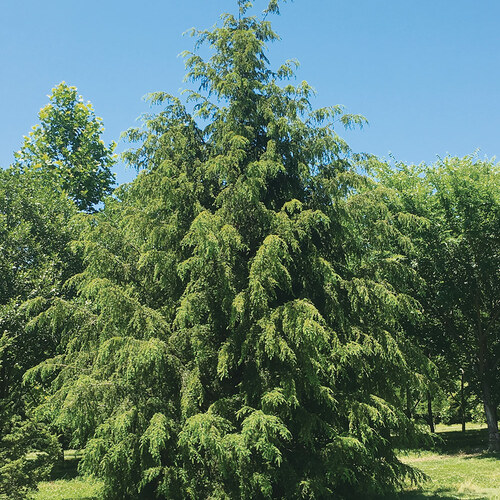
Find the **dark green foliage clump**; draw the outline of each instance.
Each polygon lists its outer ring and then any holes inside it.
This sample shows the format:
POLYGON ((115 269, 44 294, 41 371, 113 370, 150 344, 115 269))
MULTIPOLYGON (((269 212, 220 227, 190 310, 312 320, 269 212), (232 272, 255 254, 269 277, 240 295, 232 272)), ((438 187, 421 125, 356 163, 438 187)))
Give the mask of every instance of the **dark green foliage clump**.
POLYGON ((15 500, 25 499, 30 490, 36 489, 39 482, 47 478, 56 459, 60 454, 60 448, 56 438, 42 425, 31 419, 21 419, 17 416, 13 416, 11 410, 5 407, 2 400, 0 407, 0 498, 7 498, 15 500))
MULTIPOLYGON (((272 72, 266 57, 265 44, 277 38, 268 21, 249 16, 247 3, 239 2, 240 16, 224 15, 222 27, 197 33, 198 44, 207 44, 214 54, 207 62, 196 53, 187 53, 188 78, 200 87, 187 95, 195 113, 191 114, 178 98, 160 92, 151 96, 152 103, 163 105, 163 111, 145 118, 144 128, 128 131, 128 139, 140 145, 125 155, 130 164, 142 170, 135 182, 120 189, 101 214, 89 218, 76 247, 84 255, 85 269, 67 284, 78 292, 76 299, 56 301, 33 321, 34 328, 55 325, 64 340, 65 351, 26 373, 25 382, 51 384, 51 396, 38 410, 72 435, 72 446, 86 448, 81 469, 104 479, 107 498, 341 498, 356 492, 385 491, 415 472, 397 460, 394 445, 415 435, 415 427, 399 408, 402 389, 421 385, 418 356, 399 330, 399 319, 417 314, 416 304, 390 281, 404 271, 400 254, 409 244, 394 227, 383 201, 356 170, 356 157, 334 131, 335 122, 350 126, 364 122, 361 117, 347 115, 338 107, 314 110, 309 102, 313 92, 305 82, 297 86, 281 83, 294 76, 291 62, 272 72)), ((278 9, 272 1, 268 11, 278 9)))

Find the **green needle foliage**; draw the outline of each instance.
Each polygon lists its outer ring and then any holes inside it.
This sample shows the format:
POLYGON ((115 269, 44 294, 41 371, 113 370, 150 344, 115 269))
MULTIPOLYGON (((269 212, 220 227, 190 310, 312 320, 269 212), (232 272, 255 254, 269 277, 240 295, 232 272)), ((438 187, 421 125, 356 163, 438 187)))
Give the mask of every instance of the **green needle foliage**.
MULTIPOLYGON (((89 217, 81 239, 74 245, 84 255, 85 269, 66 285, 78 292, 75 300, 58 300, 35 316, 32 327, 54 327, 64 340, 65 351, 26 373, 25 382, 50 384, 52 395, 37 411, 72 435, 72 446, 86 448, 81 470, 103 478, 106 498, 338 498, 395 487, 406 475, 417 478, 412 469, 397 460, 394 445, 412 437, 416 429, 399 408, 402 389, 423 384, 417 370, 420 360, 400 331, 399 320, 417 314, 414 301, 399 291, 394 277, 405 270, 396 254, 409 244, 395 229, 382 196, 363 188, 369 182, 356 171, 356 157, 334 131, 336 124, 351 126, 364 123, 361 117, 344 114, 340 106, 315 110, 310 103, 313 92, 307 83, 290 86, 294 63, 287 63, 273 72, 266 57, 266 43, 278 39, 267 20, 249 15, 250 3, 239 1, 239 16, 224 14, 221 27, 195 33, 198 48, 207 44, 213 55, 206 61, 196 52, 186 54, 189 80, 199 85, 197 91, 188 91, 187 103, 164 93, 152 94, 151 101, 164 107, 160 113, 145 117, 143 128, 128 131, 127 138, 139 146, 125 154, 129 163, 142 171, 133 183, 120 189, 102 213, 89 217)), ((277 2, 271 2, 265 14, 277 10, 277 2)))

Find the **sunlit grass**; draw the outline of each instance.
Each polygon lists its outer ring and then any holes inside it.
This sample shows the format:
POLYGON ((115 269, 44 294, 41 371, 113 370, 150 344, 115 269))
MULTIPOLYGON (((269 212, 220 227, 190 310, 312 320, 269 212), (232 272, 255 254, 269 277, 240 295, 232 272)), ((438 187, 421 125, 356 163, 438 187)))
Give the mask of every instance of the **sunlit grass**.
MULTIPOLYGON (((462 428, 461 424, 438 424, 434 427, 437 433, 444 432, 455 432, 460 431, 461 433, 462 428)), ((466 431, 475 430, 486 429, 487 425, 484 423, 466 422, 466 431)))
POLYGON ((406 493, 397 498, 417 498, 421 497, 479 499, 500 499, 500 456, 481 454, 438 455, 431 452, 418 453, 418 452, 401 457, 403 461, 418 468, 428 476, 429 480, 419 488, 409 488, 406 493))
POLYGON ((65 480, 64 479, 40 483, 38 491, 33 494, 32 499, 35 500, 98 500, 100 497, 101 483, 88 479, 77 478, 73 479, 65 480))
POLYGON ((495 499, 500 500, 500 454, 488 454, 485 450, 487 443, 487 433, 485 424, 467 423, 465 433, 461 433, 461 424, 441 425, 436 426, 436 431, 440 439, 432 450, 415 450, 401 453, 401 460, 419 469, 427 475, 429 480, 418 487, 410 486, 402 493, 393 497, 400 499, 436 498, 453 499, 495 499))
MULTIPOLYGON (((418 468, 428 476, 429 480, 418 487, 409 485, 404 491, 391 497, 385 496, 384 498, 397 500, 434 498, 439 499, 500 500, 500 454, 489 454, 484 451, 487 435, 484 424, 467 423, 467 433, 462 433, 460 424, 448 425, 438 425, 436 431, 442 439, 436 445, 434 450, 414 450, 401 453, 401 460, 418 468)), ((38 492, 33 495, 32 500, 98 500, 100 496, 101 483, 87 479, 77 477, 76 464, 81 455, 78 451, 70 450, 65 453, 65 463, 55 473, 56 480, 40 483, 38 492)))

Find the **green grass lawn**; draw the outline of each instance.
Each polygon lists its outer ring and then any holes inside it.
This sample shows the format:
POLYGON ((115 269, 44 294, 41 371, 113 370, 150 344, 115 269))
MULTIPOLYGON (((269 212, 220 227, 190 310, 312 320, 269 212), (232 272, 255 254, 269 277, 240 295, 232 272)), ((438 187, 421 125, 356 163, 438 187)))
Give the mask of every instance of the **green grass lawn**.
MULTIPOLYGON (((384 496, 387 500, 426 499, 469 499, 500 500, 500 455, 484 453, 487 436, 485 425, 468 423, 466 434, 462 433, 460 425, 445 426, 440 424, 436 429, 439 437, 432 450, 416 450, 402 453, 401 458, 404 462, 417 467, 429 477, 428 481, 417 487, 409 485, 404 491, 391 497, 384 496)), ((41 483, 38 491, 32 496, 33 500, 98 500, 101 483, 78 477, 76 466, 80 455, 73 451, 66 451, 64 462, 53 471, 53 480, 41 483)))
POLYGON ((75 478, 71 479, 61 479, 52 481, 44 482, 39 485, 39 490, 32 496, 33 500, 95 500, 99 499, 99 494, 101 487, 100 483, 86 479, 75 478))
POLYGON ((100 497, 101 483, 87 478, 78 477, 77 464, 82 455, 78 451, 72 450, 66 450, 64 454, 64 463, 57 464, 54 468, 51 475, 51 480, 40 483, 38 491, 33 494, 32 499, 35 500, 98 500, 100 497))
POLYGON ((402 457, 403 461, 418 468, 428 476, 429 480, 420 487, 410 487, 403 493, 394 497, 400 499, 409 498, 482 499, 500 499, 500 463, 499 456, 484 454, 455 454, 447 455, 430 452, 413 452, 402 457))
POLYGON ((467 423, 465 434, 461 432, 461 424, 447 425, 437 425, 436 430, 438 437, 432 450, 419 450, 402 453, 401 458, 404 462, 417 467, 428 476, 429 480, 419 487, 408 486, 407 490, 394 497, 400 499, 434 498, 449 499, 500 499, 500 454, 489 454, 484 451, 487 443, 487 430, 485 424, 479 424, 467 423))
MULTIPOLYGON (((437 433, 444 432, 448 432, 461 431, 461 424, 452 424, 448 425, 442 424, 437 424, 435 427, 437 433)), ((473 430, 477 430, 486 429, 487 427, 485 423, 481 423, 468 422, 466 425, 466 431, 473 430)))

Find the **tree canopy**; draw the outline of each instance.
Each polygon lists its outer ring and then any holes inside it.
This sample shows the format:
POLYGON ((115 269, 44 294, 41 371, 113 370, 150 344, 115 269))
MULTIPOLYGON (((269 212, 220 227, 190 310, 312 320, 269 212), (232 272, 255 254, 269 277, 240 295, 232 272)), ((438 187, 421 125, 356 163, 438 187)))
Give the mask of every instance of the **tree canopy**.
POLYGON ((314 91, 307 82, 292 84, 297 62, 289 60, 275 69, 268 59, 268 44, 279 39, 268 18, 279 11, 279 0, 271 0, 263 13, 255 13, 251 2, 238 0, 236 14, 225 13, 212 29, 192 32, 195 49, 184 53, 189 88, 179 97, 162 91, 148 95, 153 110, 123 136, 130 146, 122 158, 140 173, 134 181, 111 192, 114 143, 104 145, 102 123, 73 87, 57 85, 10 169, 0 172, 0 493, 20 500, 49 470, 62 445, 84 450, 79 471, 102 479, 105 499, 349 498, 387 491, 423 476, 397 458, 396 450, 426 437, 416 412, 419 397, 426 396, 432 425, 432 390, 438 380, 456 377, 459 369, 484 403, 492 449, 498 449, 497 409, 499 400, 499 168, 494 162, 473 157, 447 158, 431 166, 389 165, 366 154, 356 154, 340 136, 340 129, 363 126, 363 116, 347 114, 341 106, 314 108, 314 91))
POLYGON ((111 188, 114 183, 114 175, 110 169, 115 161, 113 155, 115 144, 106 145, 100 137, 104 129, 100 118, 95 116, 91 102, 84 103, 82 96, 78 96, 77 89, 62 82, 53 89, 49 97, 50 101, 39 113, 40 124, 35 125, 25 140, 21 150, 16 153, 16 166, 22 170, 35 170, 42 174, 50 177, 59 190, 67 194, 81 210, 90 210, 107 195, 111 193, 111 188))
MULTIPOLYGON (((351 126, 363 123, 362 117, 345 114, 340 106, 315 110, 309 102, 314 92, 306 82, 292 86, 293 62, 272 71, 266 56, 266 43, 278 39, 267 19, 250 15, 251 4, 239 2, 239 15, 224 14, 221 27, 195 33, 197 48, 206 43, 213 55, 206 61, 197 52, 185 53, 189 80, 199 86, 187 95, 193 114, 180 99, 162 92, 149 96, 153 104, 163 105, 163 111, 145 117, 143 128, 128 131, 127 138, 139 145, 125 154, 129 163, 142 171, 134 183, 119 190, 103 212, 89 220, 77 244, 83 255, 86 269, 69 280, 78 297, 44 310, 33 323, 58 325, 67 341, 64 353, 27 372, 26 381, 51 383, 52 395, 38 410, 72 433, 72 445, 86 447, 81 469, 103 478, 107 497, 138 498, 148 495, 163 498, 320 498, 349 495, 352 491, 381 491, 417 474, 395 457, 394 444, 415 434, 415 427, 399 408, 401 389, 422 384, 420 360, 398 326, 401 317, 418 314, 415 302, 386 279, 398 264, 393 251, 405 243, 401 234, 388 246, 380 233, 391 229, 382 198, 361 193, 368 180, 357 172, 356 157, 336 132, 336 124, 351 126)), ((266 14, 278 8, 273 1, 266 14)))
POLYGON ((499 320, 500 316, 500 207, 500 169, 494 162, 469 156, 462 158, 447 158, 431 166, 410 166, 400 165, 398 169, 384 167, 378 171, 381 182, 398 193, 397 198, 407 211, 425 219, 427 223, 410 235, 417 249, 414 261, 422 286, 413 289, 412 294, 424 305, 427 328, 418 330, 416 336, 427 353, 435 358, 439 356, 461 370, 466 370, 477 395, 483 401, 489 432, 489 445, 492 450, 500 449, 497 420, 497 410, 500 394, 499 380, 500 340, 499 320))
POLYGON ((37 482, 48 474, 59 451, 58 439, 48 431, 46 424, 35 419, 32 410, 45 395, 41 386, 34 386, 27 390, 22 383, 23 373, 44 360, 60 353, 63 340, 57 328, 31 325, 29 319, 47 302, 51 304, 72 297, 72 290, 64 287, 65 282, 82 268, 81 257, 70 249, 70 242, 79 235, 78 208, 88 210, 109 191, 112 175, 109 169, 112 163, 111 149, 106 149, 99 137, 102 126, 93 115, 90 104, 83 104, 77 96, 76 89, 62 84, 54 89, 50 104, 41 111, 42 125, 35 127, 14 164, 8 169, 0 171, 0 459, 0 495, 6 494, 11 498, 23 498, 29 489, 36 486, 37 482), (92 193, 86 191, 84 185, 91 186, 92 193))

